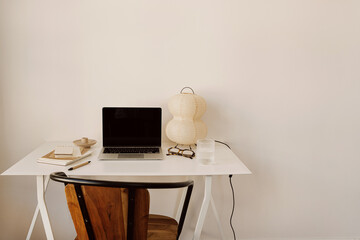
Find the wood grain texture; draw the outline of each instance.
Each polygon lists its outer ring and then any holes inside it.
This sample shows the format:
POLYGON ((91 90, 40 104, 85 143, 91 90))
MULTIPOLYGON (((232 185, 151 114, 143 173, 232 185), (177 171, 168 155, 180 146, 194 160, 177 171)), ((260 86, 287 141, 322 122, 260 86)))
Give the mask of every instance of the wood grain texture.
POLYGON ((134 240, 146 240, 147 238, 148 224, 149 213, 150 201, 150 197, 149 193, 147 189, 136 189, 135 195, 135 199, 134 220, 134 230, 133 234, 134 240))
POLYGON ((172 218, 166 216, 150 214, 149 216, 148 229, 147 239, 150 240, 159 240, 157 239, 166 240, 176 240, 177 236, 178 224, 176 220, 172 218))
MULTIPOLYGON (((128 221, 127 220, 127 212, 125 216, 123 209, 124 205, 123 200, 128 198, 128 192, 120 188, 99 187, 91 186, 82 186, 86 207, 88 211, 91 224, 93 228, 94 234, 96 239, 120 239, 118 240, 126 239, 126 228, 124 222, 128 221)), ((127 208, 126 203, 124 208, 127 208)))
POLYGON ((67 200, 68 207, 72 218, 77 235, 76 239, 81 240, 89 240, 83 218, 76 194, 74 185, 73 184, 69 184, 65 186, 65 192, 67 200))
MULTIPOLYGON (((86 206, 94 233, 96 240, 127 240, 128 201, 128 189, 120 188, 103 187, 95 186, 81 186, 86 206)), ((177 236, 178 223, 173 219, 169 217, 160 215, 149 215, 150 197, 149 193, 147 189, 136 189, 135 194, 134 223, 133 240, 175 240, 177 236)), ((76 194, 75 188, 73 184, 68 184, 65 188, 68 205, 77 234, 77 240, 89 240, 76 194)))

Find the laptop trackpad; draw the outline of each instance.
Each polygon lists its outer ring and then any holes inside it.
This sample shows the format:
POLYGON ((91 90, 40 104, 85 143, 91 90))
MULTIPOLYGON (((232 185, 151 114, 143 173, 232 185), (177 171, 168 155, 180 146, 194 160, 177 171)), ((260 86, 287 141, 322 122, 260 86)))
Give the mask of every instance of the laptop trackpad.
POLYGON ((120 153, 122 154, 118 154, 118 158, 121 159, 130 159, 128 158, 142 159, 144 158, 144 154, 140 153, 120 153))

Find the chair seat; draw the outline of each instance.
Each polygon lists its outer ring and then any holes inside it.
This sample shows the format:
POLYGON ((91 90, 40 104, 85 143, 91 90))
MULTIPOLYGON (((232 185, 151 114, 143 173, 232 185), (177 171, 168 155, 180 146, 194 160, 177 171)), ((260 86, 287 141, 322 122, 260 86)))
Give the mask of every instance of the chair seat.
POLYGON ((151 214, 149 216, 148 228, 147 237, 148 240, 176 240, 177 238, 178 224, 176 220, 172 218, 166 216, 151 214))
MULTIPOLYGON (((147 240, 176 240, 177 236, 178 224, 175 219, 165 216, 153 214, 150 214, 149 217, 148 231, 147 236, 147 240)), ((78 240, 77 236, 74 240, 78 240)))
MULTIPOLYGON (((148 240, 176 240, 177 238, 178 223, 172 218, 166 216, 151 214, 149 216, 147 239, 148 240)), ((78 240, 77 236, 74 240, 78 240)))

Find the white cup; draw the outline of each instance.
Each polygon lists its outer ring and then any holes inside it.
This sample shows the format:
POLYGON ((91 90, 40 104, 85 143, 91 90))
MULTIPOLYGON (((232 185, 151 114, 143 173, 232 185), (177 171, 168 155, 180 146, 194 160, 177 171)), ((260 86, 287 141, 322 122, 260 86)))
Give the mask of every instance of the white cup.
POLYGON ((211 139, 200 139, 197 141, 197 145, 196 158, 199 163, 202 164, 206 165, 215 163, 215 141, 211 139))

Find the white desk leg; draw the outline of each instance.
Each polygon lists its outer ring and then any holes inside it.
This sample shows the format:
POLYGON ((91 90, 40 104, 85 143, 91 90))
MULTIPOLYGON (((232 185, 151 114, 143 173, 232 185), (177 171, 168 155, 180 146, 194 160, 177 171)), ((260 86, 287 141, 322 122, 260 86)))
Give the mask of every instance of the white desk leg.
MULTIPOLYGON (((26 240, 30 240, 35 224, 37 219, 40 208, 39 210, 39 203, 38 203, 35 210, 32 220, 26 239, 26 240)), ((48 185, 49 179, 50 179, 48 174, 45 179, 44 186, 46 192, 46 189, 48 185)))
MULTIPOLYGON (((177 210, 175 216, 175 221, 176 219, 178 223, 180 220, 181 215, 185 200, 187 191, 186 192, 186 188, 183 188, 179 191, 178 196, 178 201, 177 210), (181 193, 181 197, 180 195, 181 193)), ((186 180, 189 180, 189 177, 186 177, 186 180)))
POLYGON ((197 223, 195 229, 194 233, 193 240, 199 240, 200 238, 201 231, 205 220, 206 215, 209 205, 211 198, 212 180, 212 176, 205 176, 205 189, 203 201, 200 211, 197 223))
POLYGON ((34 213, 30 227, 28 231, 28 233, 26 239, 26 240, 30 240, 35 224, 36 220, 38 216, 39 210, 39 206, 37 205, 34 213))
POLYGON ((45 194, 45 189, 47 189, 43 186, 45 185, 44 180, 44 176, 40 175, 41 176, 37 176, 37 193, 38 205, 42 219, 46 236, 48 240, 52 240, 54 239, 48 214, 44 196, 45 194))
POLYGON ((211 198, 211 202, 210 200, 212 208, 212 209, 214 213, 215 217, 216 218, 219 231, 220 231, 221 237, 222 240, 225 240, 224 232, 223 231, 219 216, 215 206, 215 205, 212 195, 211 198))
POLYGON ((178 223, 180 220, 181 215, 182 211, 186 196, 186 192, 188 192, 184 189, 179 190, 181 191, 181 196, 179 200, 179 194, 178 197, 178 205, 175 217, 175 221, 176 219, 178 223))

